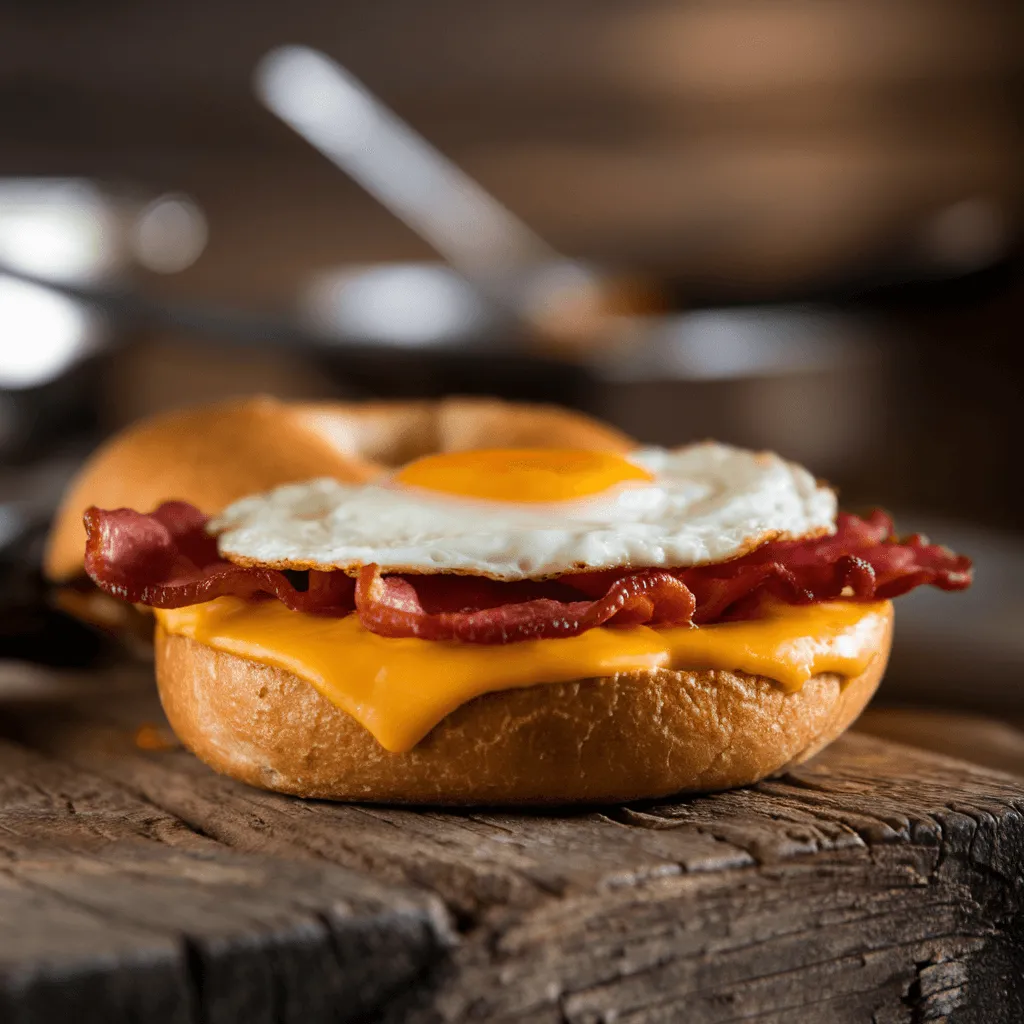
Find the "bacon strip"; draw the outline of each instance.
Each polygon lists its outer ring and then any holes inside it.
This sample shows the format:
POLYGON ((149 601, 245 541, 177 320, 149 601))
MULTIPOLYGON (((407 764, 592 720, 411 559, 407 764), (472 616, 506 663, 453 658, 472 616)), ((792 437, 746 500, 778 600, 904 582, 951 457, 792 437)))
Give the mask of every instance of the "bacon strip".
POLYGON ((847 513, 839 513, 836 534, 818 539, 769 543, 734 561, 684 570, 679 576, 695 594, 698 608, 693 621, 703 623, 750 616, 766 597, 789 604, 804 604, 843 598, 860 601, 887 600, 901 595, 916 587, 929 584, 944 590, 963 590, 971 584, 971 560, 914 534, 901 540, 895 536, 891 517, 876 509, 866 520, 847 513))
MULTIPOLYGON (((376 564, 362 567, 355 590, 356 610, 364 626, 373 632, 389 637, 415 637, 432 640, 453 640, 481 644, 502 644, 517 641, 576 636, 599 625, 617 625, 690 623, 695 607, 694 594, 668 572, 653 571, 633 574, 613 582, 599 599, 566 601, 543 597, 476 610, 427 612, 422 604, 417 576, 382 576, 376 564)), ((439 577, 420 577, 425 580, 439 577)))
POLYGON ((90 507, 83 516, 87 533, 85 568, 91 579, 105 592, 126 601, 161 608, 178 608, 229 595, 249 599, 261 594, 275 597, 293 610, 325 615, 345 615, 353 610, 354 582, 338 572, 310 572, 307 590, 298 590, 284 573, 274 569, 241 567, 219 558, 216 541, 205 533, 206 516, 189 503, 169 501, 147 516, 128 509, 106 510, 90 507))
POLYGON ((916 535, 900 540, 895 537, 891 518, 877 510, 866 519, 840 513, 835 535, 813 540, 769 543, 734 561, 674 570, 616 570, 566 575, 554 580, 505 583, 477 577, 438 575, 382 575, 376 565, 364 566, 356 582, 341 572, 309 572, 307 587, 296 586, 292 574, 266 568, 237 566, 218 557, 216 542, 205 533, 206 516, 187 503, 171 501, 147 516, 127 509, 108 511, 90 508, 84 517, 87 531, 86 570, 99 588, 124 600, 164 608, 183 607, 226 595, 250 599, 264 595, 277 598, 293 610, 340 617, 355 610, 366 628, 381 635, 492 644, 577 635, 598 625, 683 625, 749 618, 768 600, 804 604, 841 598, 863 601, 890 599, 925 583, 947 590, 965 589, 971 582, 971 561, 916 535))

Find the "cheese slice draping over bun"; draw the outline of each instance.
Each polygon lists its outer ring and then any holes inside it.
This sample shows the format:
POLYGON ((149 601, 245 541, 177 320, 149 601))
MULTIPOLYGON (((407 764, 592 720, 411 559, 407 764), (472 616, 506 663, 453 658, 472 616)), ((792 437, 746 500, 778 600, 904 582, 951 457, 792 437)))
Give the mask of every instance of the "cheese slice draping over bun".
POLYGON ((185 745, 214 768, 256 786, 308 797, 361 801, 439 804, 535 805, 617 801, 747 785, 808 759, 842 733, 868 703, 883 675, 891 641, 892 611, 888 605, 874 656, 864 671, 850 678, 824 672, 811 678, 797 692, 788 692, 768 677, 736 671, 654 669, 490 692, 459 706, 410 751, 396 753, 383 748, 371 733, 302 678, 286 670, 217 649, 182 635, 157 634, 157 677, 168 720, 185 745))

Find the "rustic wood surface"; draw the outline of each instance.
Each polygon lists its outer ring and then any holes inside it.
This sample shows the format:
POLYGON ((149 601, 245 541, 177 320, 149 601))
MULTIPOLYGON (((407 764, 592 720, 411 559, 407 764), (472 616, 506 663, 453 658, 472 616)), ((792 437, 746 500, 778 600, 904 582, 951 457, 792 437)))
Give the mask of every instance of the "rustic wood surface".
MULTIPOLYGON (((144 672, 87 676, 32 675, 11 666, 0 676, 0 1021, 23 1024, 57 1021, 207 1024, 342 1021, 719 1022, 1012 1022, 1024 1020, 1024 779, 868 735, 851 734, 810 765, 746 791, 569 813, 446 812, 306 802, 254 790, 215 775, 175 745, 162 722, 144 672)), ((875 732, 898 736, 901 714, 934 748, 945 731, 963 750, 965 730, 982 758, 991 747, 1005 767, 1017 767, 1006 725, 954 718, 924 730, 913 715, 880 711, 865 722, 875 732)))

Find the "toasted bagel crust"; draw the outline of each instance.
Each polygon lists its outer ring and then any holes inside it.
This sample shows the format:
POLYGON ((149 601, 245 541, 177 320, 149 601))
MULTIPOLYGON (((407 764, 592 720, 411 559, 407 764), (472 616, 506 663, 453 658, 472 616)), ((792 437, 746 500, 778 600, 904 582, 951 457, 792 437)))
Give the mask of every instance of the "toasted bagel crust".
POLYGON ((49 580, 63 583, 82 574, 85 534, 81 516, 90 505, 150 511, 165 500, 187 500, 211 515, 239 498, 284 484, 325 476, 352 482, 363 482, 386 468, 426 453, 481 447, 571 447, 625 450, 636 446, 625 435, 578 413, 556 408, 471 398, 438 401, 357 403, 286 403, 262 396, 181 410, 140 421, 115 436, 93 454, 66 491, 49 536, 43 567, 49 580))
POLYGON ((637 447, 637 442, 615 429, 582 414, 559 407, 467 397, 433 401, 373 402, 347 405, 339 403, 302 404, 291 407, 295 417, 341 451, 389 467, 399 466, 415 458, 432 453, 496 447, 603 449, 622 452, 637 447))
POLYGON ((408 753, 388 753, 363 727, 296 675, 157 630, 157 678, 163 704, 173 729, 189 749, 215 769, 258 787, 309 797, 371 802, 497 805, 541 805, 629 800, 747 785, 812 756, 843 732, 867 704, 883 674, 891 640, 891 612, 885 637, 870 667, 849 681, 827 673, 813 678, 797 693, 787 693, 769 679, 736 672, 654 670, 490 693, 459 707, 408 753))

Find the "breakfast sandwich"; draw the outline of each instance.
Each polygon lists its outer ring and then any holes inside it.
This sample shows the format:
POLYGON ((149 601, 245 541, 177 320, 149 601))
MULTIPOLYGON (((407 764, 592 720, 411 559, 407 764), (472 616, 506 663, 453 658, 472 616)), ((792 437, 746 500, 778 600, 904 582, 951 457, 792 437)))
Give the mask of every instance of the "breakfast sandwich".
MULTIPOLYGON (((437 442, 385 465, 351 449, 362 470, 288 481, 212 508, 197 494, 165 493, 158 507, 87 507, 84 571, 103 594, 153 611, 157 683, 169 721, 183 742, 211 766, 252 784, 308 797, 441 804, 549 804, 631 799, 749 784, 811 756, 842 732, 866 705, 882 677, 893 633, 892 599, 922 584, 953 591, 970 585, 970 561, 918 536, 897 538, 890 518, 880 511, 863 518, 838 510, 834 490, 779 456, 706 441, 674 449, 638 447, 598 424, 528 437, 490 410, 491 426, 472 444, 437 442)), ((360 410, 339 408, 326 434, 322 419, 302 422, 336 442, 360 410)))

